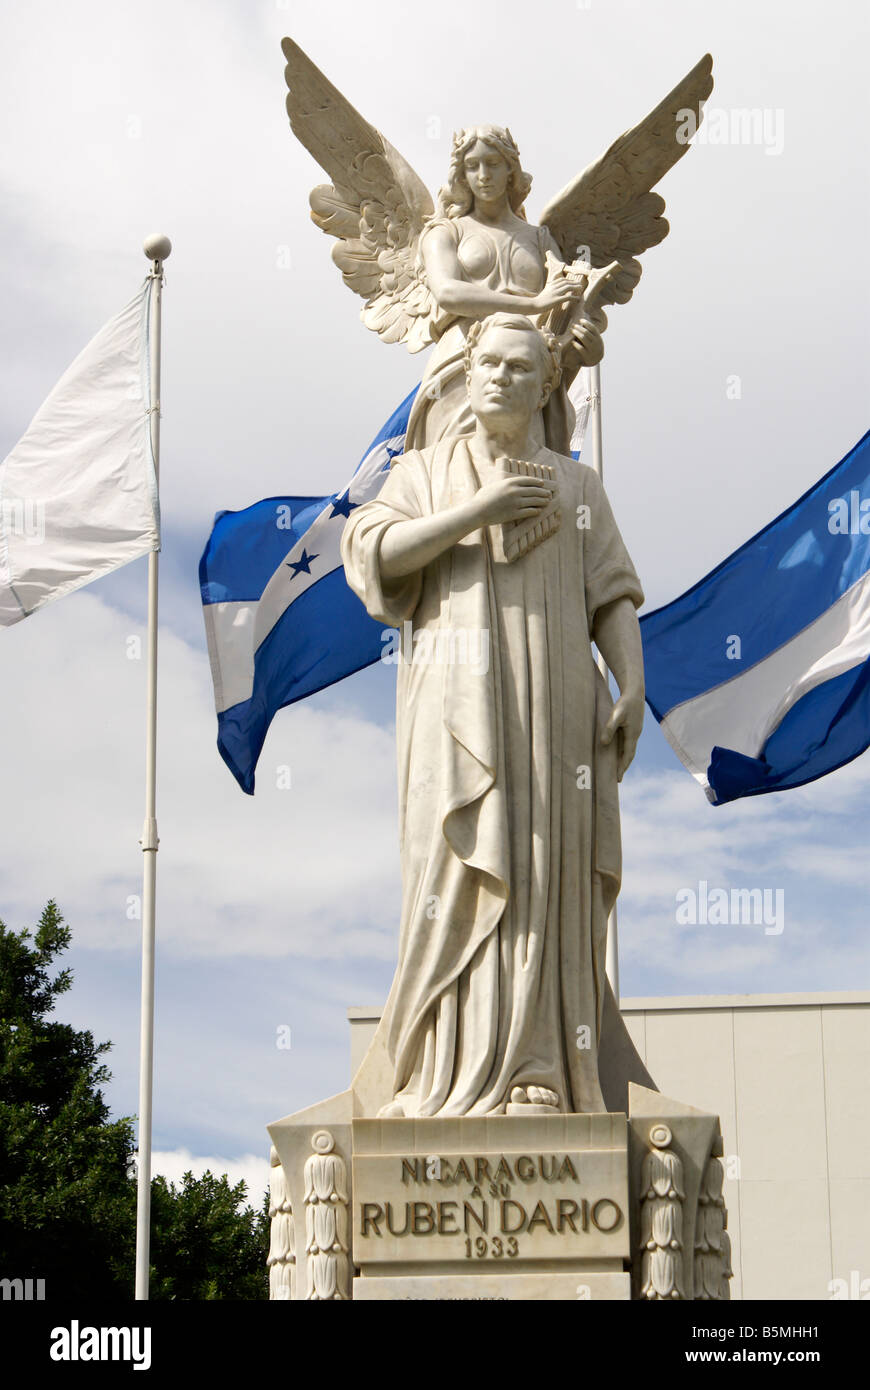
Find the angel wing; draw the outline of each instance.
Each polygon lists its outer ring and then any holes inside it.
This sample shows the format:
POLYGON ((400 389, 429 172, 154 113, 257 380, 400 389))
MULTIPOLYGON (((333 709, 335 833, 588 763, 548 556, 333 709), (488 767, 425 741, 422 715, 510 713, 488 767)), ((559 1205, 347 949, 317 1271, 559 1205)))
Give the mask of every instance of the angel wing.
POLYGON ((387 342, 404 342, 413 353, 431 344, 430 326, 438 306, 415 270, 417 245, 424 222, 435 210, 426 186, 393 147, 351 105, 291 39, 283 39, 288 93, 286 104, 292 130, 333 181, 315 188, 310 195, 312 221, 325 232, 339 239, 331 254, 349 288, 367 301, 361 312, 362 322, 387 342))
POLYGON ((573 262, 580 248, 588 248, 592 265, 599 268, 617 260, 621 267, 599 296, 602 303, 627 303, 640 278, 642 268, 636 256, 664 239, 669 230, 663 198, 650 190, 687 151, 690 145, 678 141, 679 113, 693 112, 698 125, 702 119, 703 103, 713 90, 712 57, 706 54, 649 115, 633 128, 626 132, 596 161, 564 188, 546 207, 540 221, 549 228, 566 262, 573 262))

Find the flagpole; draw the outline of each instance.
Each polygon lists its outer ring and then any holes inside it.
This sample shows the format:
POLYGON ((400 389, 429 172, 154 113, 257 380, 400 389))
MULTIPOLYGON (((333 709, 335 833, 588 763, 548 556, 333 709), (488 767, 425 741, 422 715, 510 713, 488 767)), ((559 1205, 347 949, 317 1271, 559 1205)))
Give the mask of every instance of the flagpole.
MULTIPOLYGON (((591 462, 594 470, 603 483, 603 453, 600 364, 596 363, 590 369, 590 409, 589 426, 591 430, 591 462)), ((617 1005, 620 1003, 618 955, 618 934, 616 905, 614 904, 608 919, 605 965, 607 978, 610 982, 617 1005)), ((603 657, 599 652, 598 667, 605 679, 609 684, 609 672, 603 657)))
MULTIPOLYGON (((143 854, 141 1014, 140 1019, 140 1051, 135 1300, 149 1300, 154 1005, 156 873, 158 842, 156 810, 157 662, 159 551, 148 554, 147 682, 145 760, 145 817, 141 843, 143 854)), ((163 263, 171 251, 171 243, 166 236, 152 235, 144 243, 145 254, 152 263, 152 289, 149 332, 150 364, 150 439, 156 478, 159 486, 161 333, 163 263)))

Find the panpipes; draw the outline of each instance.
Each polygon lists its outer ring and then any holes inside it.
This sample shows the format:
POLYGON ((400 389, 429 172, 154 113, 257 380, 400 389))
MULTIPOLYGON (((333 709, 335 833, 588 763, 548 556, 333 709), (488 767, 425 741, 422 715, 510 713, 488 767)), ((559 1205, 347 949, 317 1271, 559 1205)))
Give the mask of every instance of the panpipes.
POLYGON ((551 465, 501 457, 497 465, 502 476, 525 476, 551 484, 552 498, 535 516, 508 523, 498 524, 490 528, 494 558, 498 561, 511 563, 526 554, 558 531, 561 520, 561 510, 554 469, 551 465))

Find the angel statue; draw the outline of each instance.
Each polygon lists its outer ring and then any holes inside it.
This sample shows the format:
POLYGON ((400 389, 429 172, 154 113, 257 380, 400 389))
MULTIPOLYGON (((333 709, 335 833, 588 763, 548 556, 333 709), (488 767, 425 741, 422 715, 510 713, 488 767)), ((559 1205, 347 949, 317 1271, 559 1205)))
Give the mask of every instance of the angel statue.
POLYGON ((568 454, 575 420, 567 391, 582 366, 592 366, 602 358, 607 304, 627 303, 642 273, 637 256, 667 236, 664 199, 650 190, 690 147, 678 140, 678 113, 694 112, 697 122, 712 87, 712 59, 707 54, 644 120, 623 135, 546 206, 539 227, 527 222, 524 205, 532 183, 510 131, 490 124, 470 127, 454 135, 448 177, 435 206, 425 185, 387 140, 363 118, 289 37, 281 43, 286 60, 287 108, 293 131, 333 181, 311 192, 312 220, 338 241, 332 253, 347 285, 365 300, 361 321, 387 342, 403 342, 414 353, 434 344, 409 421, 406 448, 423 448, 441 439, 474 432, 463 371, 464 342, 471 324, 497 311, 531 315, 559 337, 563 363, 560 383, 535 421, 535 438, 558 452, 568 454))
POLYGON ((311 193, 312 219, 338 240, 332 254, 348 285, 365 299, 362 321, 387 342, 404 342, 413 353, 433 344, 404 445, 377 494, 352 509, 340 541, 345 577, 372 617, 403 635, 396 687, 402 906, 398 968, 379 1030, 353 1084, 356 1114, 398 1117, 625 1111, 628 1082, 653 1085, 626 1031, 603 965, 608 921, 621 881, 618 784, 633 755, 643 720, 643 661, 636 610, 644 597, 596 472, 569 456, 573 414, 566 390, 579 369, 603 355, 604 306, 629 300, 641 274, 636 255, 665 237, 664 202, 650 188, 688 148, 677 141, 678 113, 699 109, 712 87, 710 58, 702 59, 655 111, 553 199, 537 228, 525 219, 530 180, 509 130, 478 125, 457 134, 437 211, 421 181, 385 139, 361 118, 294 43, 284 40, 291 127, 333 180, 311 193), (488 661, 463 661, 462 646, 486 637, 488 661), (621 692, 615 702, 595 661, 596 644, 621 692))

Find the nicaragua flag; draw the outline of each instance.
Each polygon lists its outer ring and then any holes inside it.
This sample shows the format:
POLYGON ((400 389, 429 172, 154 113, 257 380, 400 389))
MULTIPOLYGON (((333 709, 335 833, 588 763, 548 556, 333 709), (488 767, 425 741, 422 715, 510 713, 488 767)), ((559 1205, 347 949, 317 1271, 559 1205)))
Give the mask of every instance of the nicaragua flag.
POLYGON ((818 778, 852 760, 870 745, 870 432, 834 468, 793 505, 677 600, 641 619, 648 703, 674 750, 714 804, 798 786, 818 778))
POLYGON ((218 749, 244 791, 253 795, 256 765, 273 715, 281 708, 308 696, 381 658, 383 626, 372 619, 345 581, 339 547, 344 524, 352 510, 379 493, 394 456, 403 450, 409 415, 418 388, 414 388, 375 437, 345 490, 325 497, 273 497, 238 512, 219 512, 200 562, 200 585, 218 719, 218 749))

